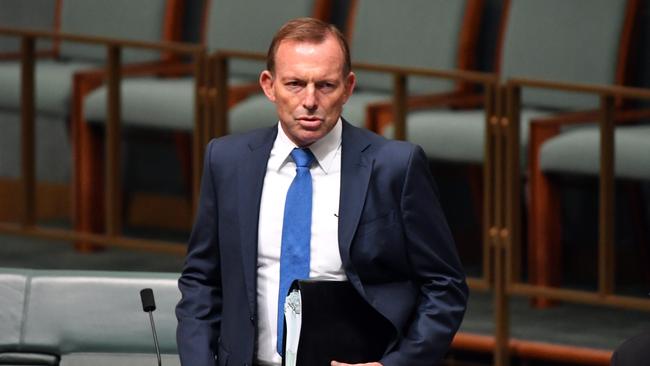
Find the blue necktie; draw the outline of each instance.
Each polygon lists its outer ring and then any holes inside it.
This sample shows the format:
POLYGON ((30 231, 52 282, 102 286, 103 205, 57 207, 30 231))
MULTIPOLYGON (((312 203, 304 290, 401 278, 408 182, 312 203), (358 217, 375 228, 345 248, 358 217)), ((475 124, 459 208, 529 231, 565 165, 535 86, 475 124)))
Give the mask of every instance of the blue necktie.
POLYGON ((312 178, 309 170, 314 157, 310 150, 295 148, 290 154, 296 164, 296 175, 287 192, 284 213, 281 248, 280 265, 280 275, 278 305, 277 337, 277 349, 279 354, 283 355, 282 345, 284 318, 284 302, 293 279, 305 279, 309 277, 310 269, 310 249, 312 202, 312 178))

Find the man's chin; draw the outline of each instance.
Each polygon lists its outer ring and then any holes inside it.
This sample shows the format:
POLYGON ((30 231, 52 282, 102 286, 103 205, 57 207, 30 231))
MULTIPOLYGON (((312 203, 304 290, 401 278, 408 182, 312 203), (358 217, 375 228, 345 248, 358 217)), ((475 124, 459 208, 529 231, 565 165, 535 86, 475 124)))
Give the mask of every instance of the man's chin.
POLYGON ((313 131, 305 130, 301 130, 296 134, 292 136, 292 140, 300 147, 305 147, 310 145, 322 138, 325 134, 319 130, 313 131))

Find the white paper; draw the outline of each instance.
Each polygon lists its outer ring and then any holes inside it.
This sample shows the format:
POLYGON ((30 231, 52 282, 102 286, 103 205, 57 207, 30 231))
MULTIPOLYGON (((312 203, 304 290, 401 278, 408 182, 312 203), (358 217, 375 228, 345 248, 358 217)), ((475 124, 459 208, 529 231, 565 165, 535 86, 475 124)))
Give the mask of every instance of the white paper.
POLYGON ((296 366, 296 359, 300 335, 301 323, 301 298, 300 291, 296 289, 291 291, 291 293, 286 297, 284 309, 286 326, 285 332, 286 336, 285 354, 285 366, 296 366))

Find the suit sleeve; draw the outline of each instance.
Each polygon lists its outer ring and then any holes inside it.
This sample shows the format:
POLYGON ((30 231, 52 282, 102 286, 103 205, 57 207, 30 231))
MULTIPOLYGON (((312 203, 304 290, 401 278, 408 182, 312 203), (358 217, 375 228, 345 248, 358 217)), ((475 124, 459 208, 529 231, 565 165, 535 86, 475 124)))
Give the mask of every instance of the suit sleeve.
POLYGON ((183 365, 202 366, 214 366, 217 349, 221 319, 222 299, 222 292, 220 270, 220 257, 218 239, 217 200, 211 162, 211 151, 215 142, 213 141, 207 146, 204 163, 199 205, 195 222, 189 241, 187 254, 184 268, 178 283, 182 297, 176 308, 176 315, 178 320, 177 335, 178 351, 183 365))
POLYGON ((414 280, 419 284, 420 294, 410 323, 396 347, 379 361, 385 366, 412 366, 437 364, 444 357, 464 315, 468 294, 468 290, 460 261, 458 257, 454 242, 438 200, 436 189, 425 154, 419 146, 414 146, 411 152, 401 195, 401 213, 406 236, 405 241, 414 280))

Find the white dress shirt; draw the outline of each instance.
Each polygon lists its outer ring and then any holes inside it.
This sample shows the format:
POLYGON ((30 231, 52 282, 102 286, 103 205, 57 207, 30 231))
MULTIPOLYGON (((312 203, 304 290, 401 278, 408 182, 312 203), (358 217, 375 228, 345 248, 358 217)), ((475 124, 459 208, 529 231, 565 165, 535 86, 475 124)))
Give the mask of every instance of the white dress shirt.
MULTIPOLYGON (((296 166, 289 154, 296 146, 287 136, 278 123, 278 133, 269 157, 261 198, 258 235, 257 284, 258 324, 257 362, 262 365, 281 365, 281 358, 276 349, 277 329, 277 314, 282 230, 286 193, 296 173, 296 166)), ((338 242, 338 218, 340 187, 342 124, 340 118, 334 128, 324 137, 309 147, 316 158, 310 169, 313 190, 311 240, 310 245, 310 278, 332 280, 346 280, 342 264, 338 242)))

